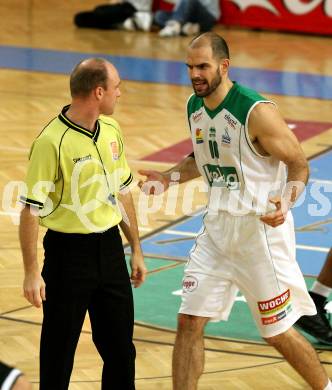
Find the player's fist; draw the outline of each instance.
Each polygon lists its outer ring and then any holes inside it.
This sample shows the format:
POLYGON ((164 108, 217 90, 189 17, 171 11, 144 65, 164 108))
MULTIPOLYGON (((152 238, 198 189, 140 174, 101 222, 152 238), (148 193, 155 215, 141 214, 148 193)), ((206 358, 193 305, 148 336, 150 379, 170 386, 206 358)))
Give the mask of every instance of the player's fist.
POLYGON ((168 189, 169 185, 169 181, 166 175, 160 172, 152 170, 139 170, 138 173, 146 177, 145 180, 139 180, 138 185, 143 192, 147 195, 158 195, 162 193, 168 189))

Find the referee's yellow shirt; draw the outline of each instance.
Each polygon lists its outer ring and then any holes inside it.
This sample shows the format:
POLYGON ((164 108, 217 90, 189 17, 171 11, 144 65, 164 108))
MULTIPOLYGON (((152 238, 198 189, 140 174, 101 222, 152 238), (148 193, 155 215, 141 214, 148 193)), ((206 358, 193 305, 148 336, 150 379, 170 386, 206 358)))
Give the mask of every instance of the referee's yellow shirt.
POLYGON ((96 130, 92 132, 70 121, 65 114, 70 106, 66 106, 58 117, 54 118, 43 130, 33 143, 30 153, 26 182, 27 192, 20 197, 22 203, 37 206, 39 210, 40 224, 53 230, 68 233, 85 233, 100 232, 106 230, 120 222, 122 218, 117 198, 119 191, 130 184, 133 178, 125 157, 124 148, 120 127, 114 119, 102 115, 96 123, 96 130))

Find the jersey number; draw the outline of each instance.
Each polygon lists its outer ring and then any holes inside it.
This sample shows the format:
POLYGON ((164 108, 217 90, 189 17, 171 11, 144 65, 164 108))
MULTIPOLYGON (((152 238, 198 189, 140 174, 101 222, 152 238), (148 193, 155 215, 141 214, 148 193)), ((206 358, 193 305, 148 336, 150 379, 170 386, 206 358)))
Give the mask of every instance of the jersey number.
POLYGON ((211 156, 214 160, 214 158, 219 158, 219 154, 218 145, 216 141, 214 140, 209 140, 209 147, 211 156))

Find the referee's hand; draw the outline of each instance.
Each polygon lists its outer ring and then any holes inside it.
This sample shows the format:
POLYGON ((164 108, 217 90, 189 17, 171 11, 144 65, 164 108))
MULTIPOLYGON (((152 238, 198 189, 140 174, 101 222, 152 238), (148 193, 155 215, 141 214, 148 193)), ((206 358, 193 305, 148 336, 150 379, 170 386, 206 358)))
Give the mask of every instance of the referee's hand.
POLYGON ((144 282, 146 277, 147 271, 144 261, 144 258, 142 252, 138 253, 132 253, 131 260, 130 259, 131 271, 131 281, 134 287, 136 288, 141 286, 144 282))
POLYGON ((24 280, 23 286, 24 296, 31 304, 38 308, 42 306, 42 301, 46 300, 45 283, 40 273, 38 272, 32 272, 30 273, 26 273, 24 280))

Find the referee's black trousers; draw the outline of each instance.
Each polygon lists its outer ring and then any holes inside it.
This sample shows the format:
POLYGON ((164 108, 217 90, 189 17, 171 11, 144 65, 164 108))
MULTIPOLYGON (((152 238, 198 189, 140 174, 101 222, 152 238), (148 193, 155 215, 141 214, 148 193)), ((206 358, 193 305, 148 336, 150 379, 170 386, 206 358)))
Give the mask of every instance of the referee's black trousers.
MULTIPOLYGON (((117 226, 103 233, 81 234, 69 234, 56 232, 48 230, 44 239, 45 259, 42 274, 46 284, 46 300, 43 304, 44 315, 41 335, 40 354, 40 390, 67 390, 69 385, 76 347, 81 331, 86 313, 88 310, 91 324, 93 341, 104 362, 102 376, 101 390, 135 390, 135 348, 132 341, 134 317, 133 302, 131 286, 125 261, 121 237, 117 226)), ((88 367, 84 361, 85 368, 93 368, 98 364, 94 361, 90 361, 88 367)), ((85 338, 90 336, 81 334, 85 338)))

